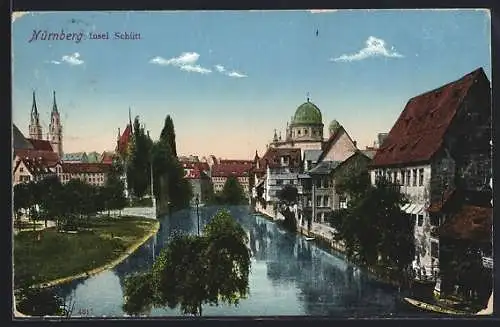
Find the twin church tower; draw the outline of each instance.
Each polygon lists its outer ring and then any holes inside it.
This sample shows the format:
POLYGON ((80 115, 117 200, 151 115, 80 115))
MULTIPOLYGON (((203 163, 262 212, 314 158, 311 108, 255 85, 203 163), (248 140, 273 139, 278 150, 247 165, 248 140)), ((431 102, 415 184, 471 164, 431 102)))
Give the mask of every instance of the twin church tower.
MULTIPOLYGON (((63 150, 62 127, 60 117, 56 102, 55 91, 53 93, 53 104, 51 113, 51 117, 49 127, 49 131, 47 135, 47 138, 51 145, 54 152, 58 153, 60 159, 63 155, 63 150)), ((31 112, 31 118, 29 128, 29 135, 31 139, 38 140, 43 140, 43 136, 42 129, 40 122, 39 115, 36 103, 35 93, 33 90, 33 100, 31 112)))

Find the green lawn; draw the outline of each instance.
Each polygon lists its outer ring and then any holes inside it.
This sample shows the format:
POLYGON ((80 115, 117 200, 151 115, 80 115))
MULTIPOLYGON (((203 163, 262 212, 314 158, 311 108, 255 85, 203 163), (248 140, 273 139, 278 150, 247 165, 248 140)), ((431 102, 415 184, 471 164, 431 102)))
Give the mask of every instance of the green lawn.
POLYGON ((29 280, 31 284, 43 283, 85 272, 104 265, 117 258, 129 247, 147 234, 154 226, 157 221, 133 217, 105 218, 94 218, 89 229, 73 234, 59 232, 52 228, 37 232, 27 231, 18 233, 14 239, 14 267, 15 283, 29 280), (37 236, 41 232, 39 241, 37 236))

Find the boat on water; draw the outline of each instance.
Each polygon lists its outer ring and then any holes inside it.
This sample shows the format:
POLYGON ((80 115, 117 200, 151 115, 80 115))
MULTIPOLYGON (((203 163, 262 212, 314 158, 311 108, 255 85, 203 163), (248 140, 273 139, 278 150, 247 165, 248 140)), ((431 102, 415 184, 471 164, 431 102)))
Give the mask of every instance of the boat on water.
POLYGON ((403 300, 405 303, 411 305, 416 311, 425 312, 430 312, 438 314, 464 315, 467 315, 467 313, 462 311, 444 308, 440 306, 428 303, 414 299, 406 297, 404 297, 403 300))

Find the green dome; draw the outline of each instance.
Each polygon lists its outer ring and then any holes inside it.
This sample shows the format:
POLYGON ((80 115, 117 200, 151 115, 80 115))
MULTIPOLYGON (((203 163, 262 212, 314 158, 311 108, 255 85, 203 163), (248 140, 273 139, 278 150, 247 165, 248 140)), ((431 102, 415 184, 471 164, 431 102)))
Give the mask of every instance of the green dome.
POLYGON ((335 133, 338 129, 339 128, 341 127, 340 123, 336 120, 332 120, 329 126, 329 130, 331 134, 335 133))
POLYGON ((292 124, 322 124, 322 115, 320 110, 317 106, 312 103, 308 101, 299 106, 296 111, 293 119, 292 124))

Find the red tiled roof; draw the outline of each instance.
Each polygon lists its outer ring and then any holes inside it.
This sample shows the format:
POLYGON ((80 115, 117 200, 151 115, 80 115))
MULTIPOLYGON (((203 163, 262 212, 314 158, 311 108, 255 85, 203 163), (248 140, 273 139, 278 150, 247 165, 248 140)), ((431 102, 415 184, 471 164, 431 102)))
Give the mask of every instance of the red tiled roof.
POLYGON ((249 176, 249 172, 251 168, 249 165, 245 164, 217 164, 212 167, 212 171, 211 176, 214 177, 227 177, 231 176, 240 177, 249 176))
POLYGON ((64 173, 76 174, 81 173, 104 173, 108 172, 111 166, 110 164, 100 163, 62 163, 62 169, 64 173))
POLYGON ((225 159, 221 159, 219 163, 220 165, 227 164, 235 164, 250 165, 250 166, 254 164, 255 163, 251 160, 235 160, 225 159))
POLYGON ((280 161, 280 157, 285 156, 290 156, 290 167, 295 168, 299 168, 301 163, 301 148, 274 148, 270 147, 259 161, 260 168, 253 170, 257 172, 261 171, 266 169, 267 165, 272 168, 279 167, 281 166, 280 161))
POLYGON ((123 154, 126 150, 131 139, 132 135, 132 128, 130 124, 127 124, 126 128, 125 129, 120 137, 118 141, 117 148, 117 150, 118 152, 123 154))
POLYGON ((197 169, 201 171, 209 171, 210 169, 208 163, 204 162, 197 162, 185 161, 181 161, 183 168, 188 169, 197 169))
POLYGON ((458 212, 448 218, 444 225, 441 226, 439 235, 456 239, 470 240, 484 242, 491 242, 492 230, 493 211, 491 207, 481 207, 469 205, 464 205, 458 212))
POLYGON ((34 149, 36 150, 43 151, 53 151, 53 150, 52 146, 48 140, 41 140, 37 139, 27 138, 28 141, 32 144, 34 149))
POLYGON ((114 163, 113 162, 113 158, 115 154, 112 152, 103 152, 102 156, 101 157, 101 163, 110 164, 114 163))
POLYGON ((457 80, 441 87, 410 99, 381 147, 377 152, 371 164, 372 167, 423 162, 430 160, 435 153, 441 148, 444 136, 464 99, 475 82, 480 78, 488 79, 483 70, 479 68, 457 80))
POLYGON ((22 161, 26 167, 31 174, 36 175, 49 174, 53 172, 49 169, 53 166, 49 164, 42 158, 22 158, 18 161, 17 162, 14 170, 16 170, 22 161))
POLYGON ((17 156, 22 159, 27 158, 35 159, 42 158, 47 165, 52 166, 56 165, 60 160, 60 159, 57 153, 52 151, 44 151, 28 149, 15 149, 14 151, 14 155, 17 156))
POLYGON ((186 174, 185 174, 184 178, 191 179, 200 179, 201 177, 201 173, 199 169, 195 168, 191 169, 188 169, 186 174))

